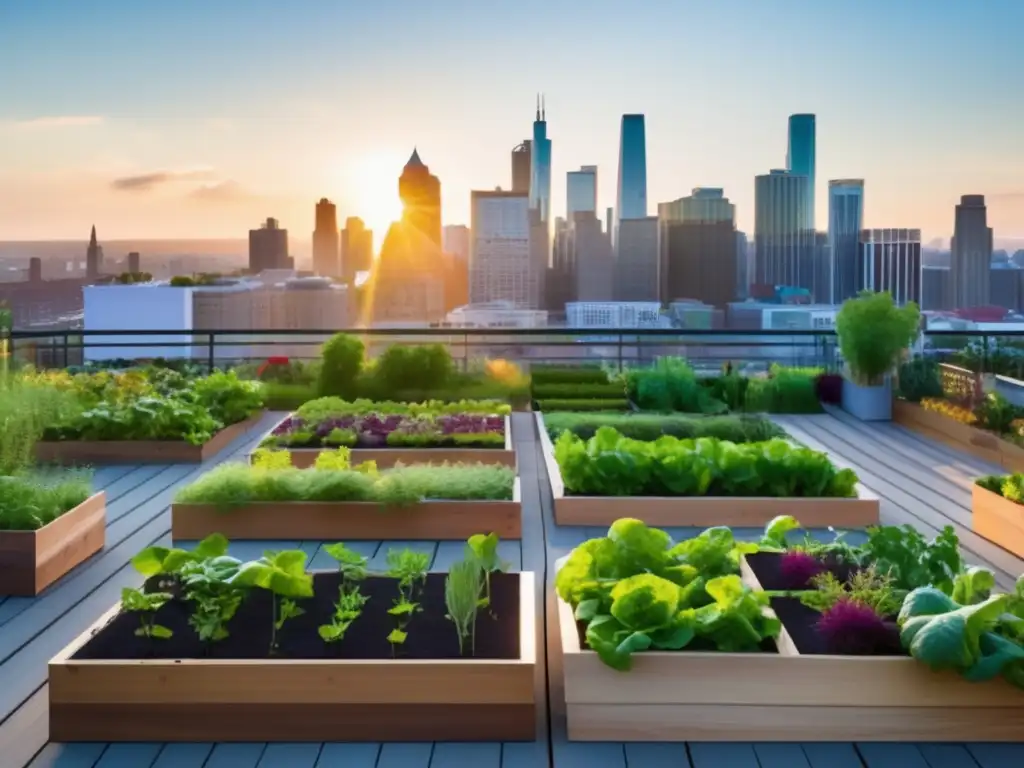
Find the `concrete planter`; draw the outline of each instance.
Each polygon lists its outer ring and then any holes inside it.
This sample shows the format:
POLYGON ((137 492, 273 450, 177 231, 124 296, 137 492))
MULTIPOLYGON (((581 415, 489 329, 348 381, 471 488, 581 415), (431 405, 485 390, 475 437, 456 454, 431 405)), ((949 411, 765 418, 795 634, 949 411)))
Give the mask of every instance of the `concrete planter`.
POLYGON ((866 386, 858 384, 845 376, 842 391, 842 408, 859 419, 865 421, 890 421, 892 416, 892 385, 891 378, 886 378, 884 384, 875 386, 866 386))

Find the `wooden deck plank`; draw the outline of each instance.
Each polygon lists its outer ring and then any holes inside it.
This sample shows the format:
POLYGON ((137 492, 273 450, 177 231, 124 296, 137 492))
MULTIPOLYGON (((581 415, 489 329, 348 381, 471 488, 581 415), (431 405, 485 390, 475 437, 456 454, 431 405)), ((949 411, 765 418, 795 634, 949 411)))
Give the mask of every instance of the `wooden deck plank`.
POLYGON ((812 768, 863 768, 863 764, 853 744, 834 742, 830 743, 822 742, 813 742, 801 744, 805 755, 812 768))
POLYGON ((325 743, 316 764, 316 768, 376 768, 381 744, 371 743, 325 743))
POLYGON ((791 743, 758 743, 753 745, 756 758, 761 768, 812 768, 805 753, 799 744, 791 743))
POLYGON ((624 746, 618 743, 592 742, 570 742, 559 736, 554 742, 553 747, 554 764, 555 768, 627 768, 624 746))
POLYGON ((0 627, 13 619, 32 605, 39 598, 12 596, 0 601, 0 627))
POLYGON ((314 768, 320 756, 321 745, 317 743, 273 743, 267 745, 258 763, 256 768, 314 768))
POLYGON ((122 743, 109 745, 94 768, 150 768, 158 755, 161 745, 149 743, 122 743))
POLYGON ((382 745, 376 768, 429 768, 433 747, 433 743, 386 743, 382 745))
POLYGON ((164 745, 151 768, 203 768, 213 749, 213 743, 172 743, 164 745))
POLYGON ((690 756, 693 768, 760 768, 753 744, 735 743, 702 743, 690 743, 690 756))
POLYGON ((980 743, 966 745, 966 749, 980 768, 1015 768, 1024 764, 1024 744, 980 743))
POLYGON ((647 743, 637 742, 624 744, 626 764, 628 768, 691 768, 691 764, 686 743, 647 743))
MULTIPOLYGON (((551 765, 551 759, 548 741, 546 735, 542 735, 540 739, 534 742, 502 743, 502 755, 501 768, 537 768, 551 765)), ((538 702, 538 709, 542 708, 542 703, 538 702)))
POLYGON ((204 768, 255 768, 268 745, 262 743, 217 743, 212 751, 206 763, 204 768))
POLYGON ((42 748, 48 737, 48 704, 46 687, 34 693, 0 725, 0 757, 10 761, 10 766, 20 766, 28 764, 42 748))
POLYGON ((135 469, 141 465, 108 465, 101 467, 95 468, 92 474, 94 487, 106 487, 113 484, 119 479, 135 469))
POLYGON ((28 766, 28 768, 93 768, 106 748, 106 744, 86 743, 56 744, 51 742, 42 750, 28 766))
POLYGON ((129 471, 115 481, 108 484, 100 482, 93 475, 93 487, 97 490, 103 490, 107 495, 108 503, 113 503, 124 496, 147 482, 166 468, 166 466, 156 464, 152 465, 129 466, 129 471))
POLYGON ((428 768, 466 768, 470 766, 474 768, 501 768, 502 752, 502 747, 500 743, 461 743, 439 742, 434 744, 433 751, 428 768))
POLYGON ((858 743, 857 747, 866 768, 929 768, 928 764, 917 745, 904 743, 858 743))
POLYGON ((978 764, 963 745, 949 744, 919 744, 918 747, 929 768, 978 768, 978 764))

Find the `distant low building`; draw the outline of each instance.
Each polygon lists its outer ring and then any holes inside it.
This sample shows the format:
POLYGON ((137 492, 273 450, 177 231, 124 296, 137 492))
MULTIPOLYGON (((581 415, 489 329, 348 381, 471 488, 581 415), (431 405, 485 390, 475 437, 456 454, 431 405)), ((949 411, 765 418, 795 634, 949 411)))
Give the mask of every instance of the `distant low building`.
POLYGON ((478 304, 472 304, 457 308, 446 315, 443 326, 457 328, 545 328, 548 323, 548 312, 544 310, 521 308, 509 301, 496 301, 478 304))

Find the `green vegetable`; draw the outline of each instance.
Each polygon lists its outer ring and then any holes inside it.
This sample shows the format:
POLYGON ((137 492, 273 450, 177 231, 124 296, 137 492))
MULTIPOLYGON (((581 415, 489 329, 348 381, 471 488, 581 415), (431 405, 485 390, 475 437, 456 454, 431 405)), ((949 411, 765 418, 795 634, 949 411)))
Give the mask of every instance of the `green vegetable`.
POLYGON ((957 536, 952 526, 946 526, 935 539, 929 542, 923 535, 909 525, 898 527, 892 525, 867 528, 868 540, 860 549, 862 560, 874 563, 880 572, 888 574, 892 578, 894 589, 911 590, 919 587, 934 586, 948 595, 952 593, 954 579, 964 568, 957 536))

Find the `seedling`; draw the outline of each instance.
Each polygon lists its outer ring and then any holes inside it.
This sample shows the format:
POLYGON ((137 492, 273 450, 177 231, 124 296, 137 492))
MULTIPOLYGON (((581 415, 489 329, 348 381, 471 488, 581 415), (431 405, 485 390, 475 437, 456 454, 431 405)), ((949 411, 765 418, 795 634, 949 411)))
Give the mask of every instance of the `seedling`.
POLYGON ((415 600, 417 585, 425 582, 427 570, 429 566, 430 558, 428 554, 407 550, 389 550, 387 554, 388 576, 398 579, 399 595, 389 613, 398 618, 398 628, 390 633, 387 639, 392 646, 392 655, 396 654, 398 645, 403 645, 408 636, 407 627, 412 615, 420 609, 419 605, 415 600))
POLYGON ((272 605, 270 654, 278 651, 278 635, 286 621, 305 613, 295 600, 313 597, 312 576, 305 571, 306 553, 300 550, 288 550, 280 552, 267 551, 260 560, 243 564, 231 581, 237 587, 259 587, 272 593, 272 605))
POLYGON ((223 555, 198 562, 186 563, 180 570, 184 585, 185 598, 194 604, 193 612, 189 619, 189 623, 203 642, 213 642, 222 640, 228 637, 227 623, 233 618, 244 597, 244 591, 230 581, 242 566, 241 560, 223 555))
POLYGON ((146 593, 134 588, 122 588, 121 607, 123 611, 139 613, 140 625, 135 631, 136 636, 154 639, 168 639, 173 636, 173 631, 165 626, 155 623, 155 613, 173 597, 170 593, 162 592, 146 593))
POLYGON ((358 583, 366 578, 368 558, 347 547, 342 542, 323 546, 323 550, 333 559, 337 562, 343 581, 343 587, 358 583))
POLYGON ((492 572, 503 572, 509 567, 508 563, 500 559, 497 552, 499 537, 493 532, 487 535, 479 534, 471 536, 467 541, 467 558, 472 558, 477 561, 484 574, 484 582, 485 590, 484 595, 480 599, 480 607, 489 609, 491 601, 491 590, 490 577, 492 572))
POLYGON ((329 643, 340 642, 353 622, 361 615, 363 605, 368 601, 369 597, 360 593, 358 585, 356 585, 349 591, 345 591, 344 586, 340 592, 339 598, 335 605, 335 612, 331 622, 318 628, 319 635, 324 641, 329 643))
POLYGON ((475 621, 481 601, 480 595, 483 584, 483 574, 480 563, 475 557, 469 557, 452 565, 445 583, 445 598, 448 611, 447 618, 454 623, 458 636, 460 656, 464 654, 465 641, 469 637, 471 646, 471 655, 475 655, 475 621))

